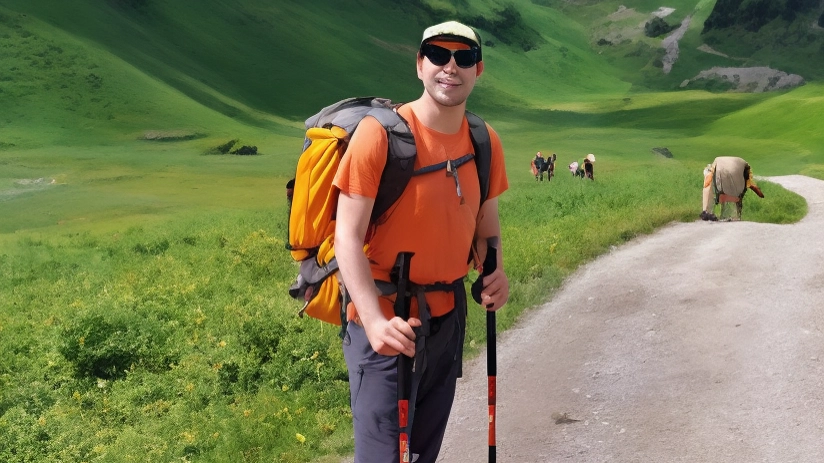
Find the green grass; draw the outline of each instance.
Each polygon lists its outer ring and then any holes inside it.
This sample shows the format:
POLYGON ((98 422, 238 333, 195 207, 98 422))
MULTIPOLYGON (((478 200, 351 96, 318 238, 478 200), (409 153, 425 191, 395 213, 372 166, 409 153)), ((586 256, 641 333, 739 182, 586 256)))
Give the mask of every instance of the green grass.
POLYGON ((263 154, 256 156, 205 155, 209 140, 178 142, 129 141, 118 146, 100 147, 54 147, 2 153, 0 160, 6 167, 0 177, 5 184, 0 190, 0 213, 8 219, 0 223, 0 233, 9 233, 29 229, 51 228, 57 230, 78 226, 82 229, 116 221, 119 225, 184 215, 200 210, 206 211, 267 208, 284 203, 283 180, 274 180, 272 175, 285 177, 292 167, 286 154, 300 150, 300 139, 284 140, 263 150, 263 154), (45 179, 32 186, 20 183, 45 179), (281 151, 272 153, 273 146, 281 151))
MULTIPOLYGON (((423 25, 460 13, 493 15, 503 4, 491 0, 458 7, 449 2, 399 3, 374 0, 344 8, 332 1, 286 4, 250 0, 161 2, 130 0, 60 2, 7 0, 0 7, 0 223, 0 460, 11 462, 101 461, 296 462, 329 461, 352 450, 347 378, 335 327, 294 316, 301 305, 286 294, 297 269, 284 248, 286 217, 284 190, 302 143, 302 120, 320 107, 347 96, 375 94, 408 101, 421 92, 412 67, 416 43, 423 25), (260 148, 257 157, 208 154, 232 139, 260 148), (169 141, 146 140, 158 132, 169 141)), ((757 175, 804 174, 824 179, 820 82, 789 92, 761 95, 647 91, 637 70, 649 65, 648 55, 620 59, 592 45, 594 25, 618 7, 601 1, 587 7, 517 0, 522 24, 541 33, 542 46, 525 53, 486 33, 488 65, 469 106, 493 124, 503 140, 511 189, 500 199, 505 265, 511 286, 510 302, 498 317, 501 331, 553 294, 573 271, 613 247, 672 222, 698 220, 703 166, 720 154, 746 157, 757 175), (559 155, 554 181, 536 184, 526 166, 538 150, 559 155), (572 178, 565 166, 591 152, 597 155, 595 183, 572 178), (666 146, 675 156, 668 160, 651 149, 666 146)), ((767 198, 746 200, 744 220, 792 224, 806 214, 806 202, 777 185, 758 181, 767 198)), ((485 343, 483 312, 472 307, 467 336, 468 356, 485 343)), ((672 3, 681 17, 691 10, 705 17, 711 4, 672 3)), ((695 70, 709 62, 685 51, 684 66, 695 70)), ((651 12, 657 4, 636 2, 638 11, 651 12)), ((692 29, 685 40, 699 41, 692 29)))
POLYGON ((274 437, 300 431, 315 441, 334 436, 334 424, 347 416, 345 375, 340 350, 332 347, 335 330, 296 319, 285 291, 294 267, 283 258, 282 225, 276 236, 257 228, 272 220, 268 213, 215 213, 161 227, 132 227, 113 234, 73 233, 29 236, 17 244, 17 253, 3 255, 3 300, 0 321, 3 357, 0 366, 4 461, 44 461, 55 458, 90 458, 97 453, 114 453, 116 461, 144 461, 143 448, 159 461, 185 455, 211 454, 220 461, 238 461, 252 441, 266 442, 266 454, 291 453, 294 441, 274 437), (327 417, 328 427, 315 424, 316 416, 327 417), (256 435, 261 426, 275 431, 256 435), (19 440, 34 439, 30 447, 19 440), (14 316, 22 308, 25 318, 14 316))

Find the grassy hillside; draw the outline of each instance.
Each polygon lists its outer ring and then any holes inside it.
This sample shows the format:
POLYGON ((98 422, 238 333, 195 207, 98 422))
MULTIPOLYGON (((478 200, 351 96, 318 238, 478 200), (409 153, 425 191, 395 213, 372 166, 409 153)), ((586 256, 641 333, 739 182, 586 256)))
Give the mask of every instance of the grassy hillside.
MULTIPOLYGON (((339 92, 339 85, 324 72, 327 64, 334 64, 346 87, 363 88, 364 76, 358 70, 365 62, 397 62, 397 52, 373 42, 364 50, 355 49, 354 44, 371 43, 365 30, 379 34, 390 29, 353 27, 361 25, 350 21, 358 16, 354 11, 349 18, 346 9, 333 8, 334 2, 315 2, 312 6, 289 2, 278 3, 249 1, 217 2, 181 1, 176 2, 122 1, 100 2, 86 0, 78 2, 10 2, 7 7, 36 16, 65 31, 103 46, 114 55, 127 59, 136 68, 184 92, 197 101, 235 117, 248 118, 247 114, 231 100, 240 101, 268 113, 296 116, 295 108, 301 108, 306 97, 291 90, 296 79, 321 94, 339 92), (316 10, 338 10, 337 15, 318 15, 316 10), (219 89, 219 94, 231 101, 222 101, 208 89, 219 89), (363 57, 351 61, 342 58, 355 53, 363 57)), ((378 14, 390 15, 385 6, 378 14)), ((311 107, 315 107, 322 102, 316 99, 311 107)), ((392 26, 404 30, 404 24, 392 26)))
POLYGON ((822 71, 819 65, 824 48, 824 4, 816 0, 778 0, 758 2, 743 2, 735 0, 719 0, 704 26, 703 35, 708 43, 734 56, 745 57, 781 68, 785 68, 811 79, 822 79, 822 71))
MULTIPOLYGON (((18 14, 25 13, 110 52, 138 70, 178 90, 202 104, 245 122, 257 122, 241 105, 292 119, 301 119, 329 101, 355 95, 379 93, 400 101, 415 98, 418 93, 417 79, 410 69, 421 31, 433 16, 450 14, 411 2, 405 5, 375 0, 339 7, 334 1, 269 3, 252 0, 221 2, 180 1, 176 2, 127 1, 30 2, 10 0, 4 3, 11 20, 28 22, 18 14), (376 21, 372 18, 397 18, 393 21, 376 21), (335 11, 334 15, 318 14, 318 11, 335 11)), ((509 78, 520 85, 490 79, 482 82, 477 104, 516 98, 518 106, 568 93, 577 87, 596 92, 619 90, 627 85, 609 76, 608 67, 589 51, 585 31, 553 10, 519 1, 520 22, 508 28, 531 27, 544 44, 526 54, 516 53, 491 32, 484 34, 492 75, 496 69, 520 69, 509 78)), ((479 2, 457 11, 469 16, 484 15, 495 19, 495 2, 479 2)))
MULTIPOLYGON (((633 83, 636 89, 654 89, 677 90, 683 81, 696 76, 700 71, 714 66, 731 67, 766 66, 801 75, 810 82, 824 78, 819 59, 824 48, 824 31, 815 20, 824 10, 822 6, 812 6, 811 2, 793 2, 798 5, 807 4, 804 13, 795 15, 790 21, 780 14, 757 30, 748 30, 743 26, 730 25, 722 28, 706 29, 705 23, 715 10, 716 1, 710 0, 676 0, 671 2, 639 1, 572 2, 545 0, 545 3, 575 19, 589 31, 591 45, 621 72, 622 79, 633 83), (677 28, 685 18, 690 17, 689 28, 678 43, 679 56, 670 73, 663 73, 662 62, 665 51, 662 45, 669 32, 653 37, 645 35, 644 27, 661 8, 672 9, 663 19, 670 27, 677 28)), ((741 2, 732 1, 727 3, 754 10, 771 8, 792 2, 741 2)), ((742 13, 733 13, 732 17, 743 18, 742 13)))
MULTIPOLYGON (((198 135, 222 126, 228 132, 243 125, 223 114, 209 109, 151 74, 136 67, 136 63, 120 59, 107 50, 106 41, 95 42, 79 37, 71 31, 52 26, 32 15, 0 8, 0 39, 3 45, 0 51, 4 65, 0 75, 0 100, 6 110, 3 114, 4 142, 25 146, 44 144, 84 145, 84 133, 92 134, 97 145, 102 139, 117 142, 140 137, 147 130, 177 130, 198 135)), ((284 121, 274 116, 253 113, 246 109, 250 116, 256 116, 270 131, 295 134, 283 128, 284 121)), ((197 82, 197 73, 188 75, 175 71, 179 80, 197 82)), ((135 50, 136 60, 150 54, 151 50, 135 50)), ((129 43, 126 35, 112 40, 129 43)), ((210 93, 220 93, 211 88, 210 93)), ((100 25, 107 22, 100 18, 100 25)))
MULTIPOLYGON (((278 4, 248 0, 229 2, 80 1, 70 3, 9 1, 0 6, 0 59, 9 65, 0 69, 0 103, 4 108, 0 145, 7 167, 0 176, 4 197, 15 197, 15 203, 0 202, 0 211, 6 214, 3 231, 131 217, 167 217, 179 213, 190 203, 246 208, 282 202, 281 187, 268 176, 288 173, 300 144, 300 121, 323 105, 350 95, 379 94, 398 100, 414 99, 420 91, 412 66, 420 29, 439 14, 498 17, 502 7, 491 1, 447 12, 416 2, 401 7, 392 2, 368 1, 341 10, 334 3, 278 4), (234 138, 259 147, 262 157, 230 160, 200 155, 234 138), (62 197, 65 205, 47 214, 28 214, 57 199, 62 197), (236 185, 228 176, 238 173, 255 180, 236 185), (98 187, 112 186, 111 194, 99 196, 98 187), (144 139, 159 134, 174 143, 144 139), (223 189, 201 187, 220 183, 233 185, 223 189), (394 22, 372 20, 386 17, 405 18, 394 22), (167 194, 184 186, 185 194, 167 194)), ((521 1, 518 23, 508 29, 491 22, 498 34, 529 27, 542 36, 541 46, 524 54, 491 32, 483 31, 489 65, 479 85, 472 107, 494 114, 500 106, 546 108, 550 102, 574 99, 582 90, 594 98, 601 94, 625 91, 630 85, 610 76, 610 67, 589 50, 584 29, 548 8, 521 1)))
MULTIPOLYGON (((699 213, 701 169, 717 155, 745 156, 758 175, 803 173, 824 179, 821 83, 812 83, 795 91, 753 95, 694 91, 654 92, 720 58, 696 51, 700 33, 692 26, 683 40, 690 44, 671 77, 661 78, 655 63, 661 39, 642 38, 606 49, 596 43, 605 34, 636 34, 640 21, 661 6, 647 0, 625 4, 631 11, 613 17, 619 4, 608 2, 384 0, 295 2, 254 0, 114 0, 40 1, 4 0, 0 7, 0 279, 0 460, 12 463, 73 461, 332 462, 352 449, 347 380, 335 328, 294 316, 300 305, 286 294, 297 269, 284 250, 286 213, 283 192, 302 142, 302 120, 320 107, 346 96, 376 94, 403 101, 417 97, 421 89, 413 70, 415 48, 423 26, 456 17, 482 27, 487 66, 469 106, 493 125, 503 140, 511 188, 500 200, 511 299, 498 318, 501 331, 553 293, 577 267, 617 245, 673 221, 694 221, 699 213), (559 155, 556 176, 551 183, 536 183, 526 167, 537 150, 559 155), (574 179, 564 167, 588 153, 596 153, 596 182, 574 179), (257 156, 217 155, 216 148, 232 141, 259 147, 257 156), (665 146, 674 156, 668 159, 652 151, 665 146)), ((805 201, 775 185, 760 181, 765 200, 747 198, 744 220, 789 224, 804 215, 805 201)), ((483 312, 471 309, 466 343, 469 354, 484 342, 483 312)), ((708 16, 712 3, 676 0, 674 17, 708 16)))
POLYGON ((706 137, 731 137, 737 140, 745 157, 758 159, 763 171, 778 174, 800 173, 818 178, 824 178, 824 158, 821 147, 824 146, 824 134, 819 121, 824 120, 824 99, 822 95, 824 84, 809 84, 792 92, 772 98, 746 109, 732 113, 716 122, 706 137))

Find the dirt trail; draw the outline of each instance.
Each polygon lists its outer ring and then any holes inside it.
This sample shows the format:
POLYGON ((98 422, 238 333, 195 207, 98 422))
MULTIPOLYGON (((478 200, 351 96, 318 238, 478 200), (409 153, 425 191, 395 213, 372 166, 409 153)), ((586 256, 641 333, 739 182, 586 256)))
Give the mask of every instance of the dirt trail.
MULTIPOLYGON (((498 350, 498 462, 777 462, 818 463, 824 461, 824 246, 824 182, 799 175, 767 178, 807 198, 810 213, 798 224, 779 225, 745 222, 696 222, 674 224, 622 246, 581 268, 549 302, 525 315, 517 327, 500 336, 498 350), (556 425, 552 413, 564 413, 579 421, 556 425)), ((487 462, 486 374, 484 353, 465 367, 441 458, 443 462, 487 462)))

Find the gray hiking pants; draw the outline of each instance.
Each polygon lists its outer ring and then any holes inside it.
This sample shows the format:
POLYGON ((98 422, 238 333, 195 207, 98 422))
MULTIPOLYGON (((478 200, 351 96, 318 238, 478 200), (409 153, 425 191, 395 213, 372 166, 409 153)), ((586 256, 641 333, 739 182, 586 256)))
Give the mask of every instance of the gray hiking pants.
MULTIPOLYGON (((453 402, 460 369, 465 318, 465 307, 440 317, 430 319, 428 336, 417 335, 416 354, 409 414, 412 425, 410 444, 412 461, 419 463, 434 463, 438 455, 453 402)), ((354 323, 349 323, 343 342, 343 350, 349 373, 355 444, 355 463, 394 463, 399 461, 399 438, 397 376, 397 357, 378 355, 371 347, 362 327, 354 323)))

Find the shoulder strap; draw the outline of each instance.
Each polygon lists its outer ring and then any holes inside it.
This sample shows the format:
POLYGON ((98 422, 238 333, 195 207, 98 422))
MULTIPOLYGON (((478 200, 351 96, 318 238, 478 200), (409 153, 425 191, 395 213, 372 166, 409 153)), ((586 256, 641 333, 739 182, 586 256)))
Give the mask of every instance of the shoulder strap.
POLYGON ((481 205, 487 199, 489 192, 489 182, 491 166, 491 144, 489 132, 485 122, 478 116, 466 110, 466 115, 469 125, 472 142, 476 155, 476 167, 478 172, 481 194, 481 205))
MULTIPOLYGON (((439 165, 414 171, 414 161, 416 154, 415 140, 408 123, 396 111, 397 106, 384 100, 385 106, 373 108, 366 114, 376 118, 387 131, 388 147, 387 163, 382 174, 377 195, 370 220, 373 224, 399 199, 412 176, 428 172, 443 167, 439 165)), ((489 191, 489 181, 491 166, 491 144, 489 132, 485 122, 475 114, 467 111, 466 115, 470 131, 470 135, 475 153, 474 159, 479 178, 481 204, 487 199, 489 191)), ((459 159, 455 167, 472 159, 472 155, 459 159)))
POLYGON ((387 161, 381 176, 377 194, 370 219, 373 224, 399 199, 413 174, 416 149, 414 137, 408 124, 396 111, 397 105, 388 104, 383 107, 373 109, 367 114, 378 120, 385 129, 387 133, 388 148, 387 161))

